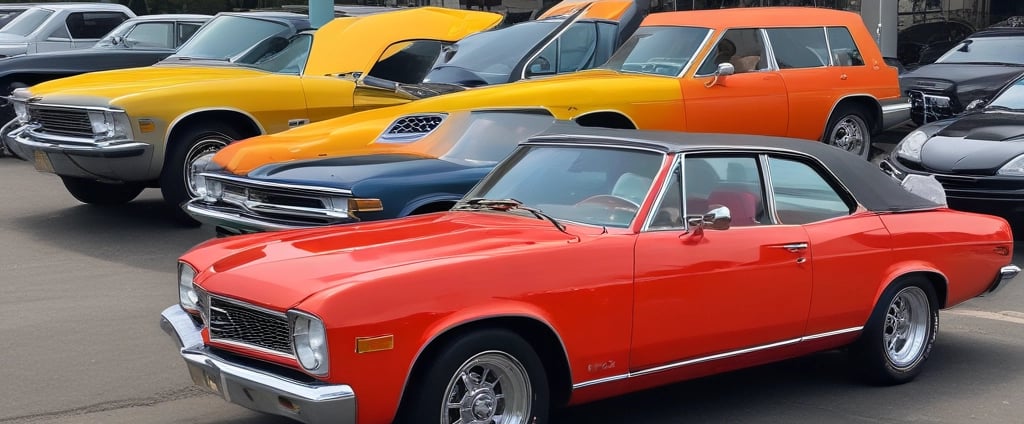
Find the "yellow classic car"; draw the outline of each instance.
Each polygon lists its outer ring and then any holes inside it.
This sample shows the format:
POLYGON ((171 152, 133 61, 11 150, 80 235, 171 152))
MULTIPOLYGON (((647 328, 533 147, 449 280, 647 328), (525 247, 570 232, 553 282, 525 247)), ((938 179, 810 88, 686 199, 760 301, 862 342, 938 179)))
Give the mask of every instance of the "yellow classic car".
MULTIPOLYGON (((93 73, 55 80, 14 91, 12 99, 21 127, 8 134, 7 143, 18 156, 34 162, 38 170, 57 173, 73 196, 84 203, 115 204, 132 200, 146 187, 160 186, 164 199, 175 206, 197 194, 192 178, 214 152, 234 140, 274 132, 370 108, 406 102, 410 99, 393 96, 358 96, 356 76, 377 76, 397 82, 419 82, 432 66, 443 45, 500 24, 503 15, 487 12, 421 7, 357 17, 337 18, 315 31, 303 31, 287 39, 269 29, 267 38, 235 57, 178 57, 150 67, 93 73)), ((188 216, 175 207, 184 222, 192 222, 188 216)))
POLYGON ((888 66, 858 14, 818 8, 766 7, 656 13, 648 15, 634 35, 601 67, 591 70, 468 90, 353 114, 277 134, 255 137, 232 145, 218 152, 207 169, 219 174, 228 173, 240 177, 265 164, 333 156, 388 152, 389 144, 395 152, 432 154, 431 134, 468 115, 503 110, 532 110, 583 125, 616 128, 772 135, 823 141, 867 158, 872 134, 910 118, 906 99, 900 97, 896 68, 888 66))

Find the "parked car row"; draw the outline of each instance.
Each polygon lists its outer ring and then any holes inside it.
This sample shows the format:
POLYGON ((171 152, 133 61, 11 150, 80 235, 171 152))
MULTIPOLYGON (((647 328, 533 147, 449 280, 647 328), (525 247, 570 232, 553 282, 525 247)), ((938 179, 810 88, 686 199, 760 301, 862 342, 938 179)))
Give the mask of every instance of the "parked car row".
MULTIPOLYGON (((897 77, 857 14, 815 8, 756 8, 647 14, 647 3, 630 0, 565 1, 534 20, 497 29, 501 14, 429 7, 387 10, 335 19, 314 31, 304 15, 285 13, 224 13, 211 18, 171 55, 152 65, 35 81, 14 89, 9 99, 15 114, 4 140, 18 156, 61 178, 71 195, 88 204, 128 203, 147 187, 159 187, 182 221, 211 223, 223 235, 183 254, 178 265, 179 302, 161 313, 161 327, 177 342, 193 382, 243 407, 309 423, 410 422, 532 424, 546 422, 550 409, 817 351, 849 346, 860 374, 881 385, 909 382, 920 372, 937 336, 938 311, 1001 288, 1021 270, 1010 263, 1014 237, 1003 218, 950 210, 937 181, 913 175, 898 183, 867 161, 873 134, 910 119, 897 77), (738 310, 727 320, 709 310, 738 310)), ((129 45, 132 30, 112 36, 129 45)))

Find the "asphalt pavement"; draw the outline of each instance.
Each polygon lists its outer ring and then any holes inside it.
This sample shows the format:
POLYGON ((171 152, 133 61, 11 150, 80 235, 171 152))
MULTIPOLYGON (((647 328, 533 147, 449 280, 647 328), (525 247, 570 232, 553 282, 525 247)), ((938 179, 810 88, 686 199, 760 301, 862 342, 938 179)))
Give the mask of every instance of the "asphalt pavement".
MULTIPOLYGON (((122 207, 102 208, 80 204, 67 194, 56 176, 34 172, 30 164, 6 157, 0 160, 0 309, 0 424, 44 423, 163 424, 177 423, 282 424, 292 421, 247 411, 193 387, 170 339, 158 327, 159 311, 176 302, 175 261, 182 252, 213 235, 209 227, 185 229, 173 224, 157 190, 147 190, 138 200, 122 207)), ((551 420, 555 423, 846 423, 1016 423, 1024 411, 1024 278, 1019 277, 995 296, 973 300, 941 315, 942 327, 933 353, 921 377, 908 385, 884 388, 865 386, 849 375, 843 352, 831 352, 669 386, 560 411, 551 420)), ((1024 249, 1018 249, 1014 262, 1024 264, 1024 249)), ((876 142, 877 147, 892 149, 891 143, 876 142)))

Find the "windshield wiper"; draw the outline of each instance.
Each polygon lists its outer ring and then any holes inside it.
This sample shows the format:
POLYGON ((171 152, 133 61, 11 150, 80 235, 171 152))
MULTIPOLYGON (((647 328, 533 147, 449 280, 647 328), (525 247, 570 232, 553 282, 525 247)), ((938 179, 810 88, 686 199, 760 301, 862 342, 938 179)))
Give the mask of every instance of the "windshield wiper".
POLYGON ((520 210, 529 212, 539 219, 545 219, 549 221, 559 230, 564 233, 568 234, 565 227, 554 218, 542 212, 541 210, 525 206, 522 202, 515 199, 497 199, 473 198, 461 202, 452 208, 452 210, 474 210, 487 209, 499 211, 505 211, 520 210))

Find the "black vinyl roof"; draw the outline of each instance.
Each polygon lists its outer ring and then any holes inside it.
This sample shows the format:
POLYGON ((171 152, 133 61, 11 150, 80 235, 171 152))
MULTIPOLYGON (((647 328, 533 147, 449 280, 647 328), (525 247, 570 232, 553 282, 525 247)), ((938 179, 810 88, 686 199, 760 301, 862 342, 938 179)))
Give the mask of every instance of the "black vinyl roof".
POLYGON ((828 169, 844 184, 858 203, 870 211, 881 212, 897 212, 939 208, 941 205, 907 191, 894 179, 882 172, 875 164, 846 151, 817 141, 768 136, 674 132, 666 131, 628 130, 582 127, 572 123, 558 123, 545 132, 531 138, 526 144, 556 143, 641 148, 667 153, 680 153, 729 150, 734 151, 795 154, 816 160, 828 169))

